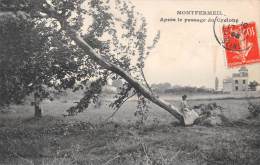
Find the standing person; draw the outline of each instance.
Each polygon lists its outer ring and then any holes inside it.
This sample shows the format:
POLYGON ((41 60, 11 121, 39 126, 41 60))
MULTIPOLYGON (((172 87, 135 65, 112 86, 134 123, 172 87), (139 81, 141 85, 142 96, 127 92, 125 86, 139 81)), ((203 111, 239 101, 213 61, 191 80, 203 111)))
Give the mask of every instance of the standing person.
POLYGON ((183 95, 182 98, 181 104, 180 108, 181 106, 181 110, 184 114, 185 110, 186 112, 189 111, 189 107, 187 101, 187 95, 183 95))

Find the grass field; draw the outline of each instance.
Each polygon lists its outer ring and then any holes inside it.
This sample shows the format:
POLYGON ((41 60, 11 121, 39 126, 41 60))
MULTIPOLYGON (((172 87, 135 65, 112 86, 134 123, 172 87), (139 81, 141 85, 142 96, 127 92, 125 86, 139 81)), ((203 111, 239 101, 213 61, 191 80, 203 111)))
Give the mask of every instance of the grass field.
MULTIPOLYGON (((203 103, 215 102, 224 108, 224 115, 234 124, 210 127, 208 126, 201 126, 183 127, 177 124, 175 118, 160 108, 152 104, 148 119, 145 125, 141 127, 136 126, 137 119, 134 115, 136 104, 133 100, 126 103, 109 122, 104 123, 105 119, 114 111, 108 108, 106 100, 100 108, 95 108, 92 106, 84 112, 76 116, 64 118, 65 110, 71 106, 75 100, 69 100, 63 99, 52 102, 45 101, 42 105, 44 112, 44 117, 39 120, 33 119, 33 108, 28 105, 11 106, 9 113, 1 114, 0 121, 0 164, 17 164, 54 165, 58 164, 62 165, 73 164, 104 164, 109 165, 116 164, 157 164, 168 165, 172 164, 181 165, 212 165, 210 164, 256 165, 260 164, 260 119, 257 118, 249 120, 245 118, 249 115, 247 108, 249 100, 237 99, 228 99, 211 101, 207 100, 193 100, 189 102, 192 105, 197 105, 203 103)), ((260 99, 251 99, 250 102, 259 102, 260 99)), ((174 101, 168 100, 177 106, 179 101, 174 101)))

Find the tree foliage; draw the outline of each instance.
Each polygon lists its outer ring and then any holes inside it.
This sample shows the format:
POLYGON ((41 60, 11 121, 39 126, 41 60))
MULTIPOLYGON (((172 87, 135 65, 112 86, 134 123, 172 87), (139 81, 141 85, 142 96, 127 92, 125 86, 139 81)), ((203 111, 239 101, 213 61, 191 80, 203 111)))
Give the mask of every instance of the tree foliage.
POLYGON ((255 91, 256 91, 257 86, 259 86, 259 83, 256 81, 252 81, 248 83, 250 84, 248 85, 250 90, 255 91))
POLYGON ((34 27, 34 23, 30 20, 26 20, 26 16, 20 13, 18 11, 16 15, 12 14, 5 15, 0 17, 0 57, 0 105, 4 105, 12 103, 20 103, 26 95, 32 91, 34 87, 31 84, 37 81, 36 75, 40 74, 45 69, 37 66, 41 64, 46 65, 42 63, 48 62, 39 54, 45 52, 45 46, 40 46, 46 42, 46 38, 39 35, 37 31, 34 27))

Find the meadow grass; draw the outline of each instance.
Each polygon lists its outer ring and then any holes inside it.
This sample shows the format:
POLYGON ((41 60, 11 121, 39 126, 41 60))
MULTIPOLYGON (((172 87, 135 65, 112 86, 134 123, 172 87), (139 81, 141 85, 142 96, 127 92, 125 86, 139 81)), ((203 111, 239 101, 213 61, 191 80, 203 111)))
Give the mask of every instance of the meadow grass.
MULTIPOLYGON (((256 118, 249 121, 235 124, 231 126, 226 125, 210 127, 197 125, 190 127, 184 127, 177 124, 175 118, 160 108, 152 104, 149 117, 144 126, 140 127, 136 125, 137 118, 134 116, 135 108, 135 101, 128 101, 112 119, 105 123, 103 122, 114 110, 108 108, 109 102, 104 102, 100 108, 96 108, 92 105, 89 109, 77 116, 64 118, 62 115, 66 112, 65 110, 73 104, 74 100, 58 100, 53 102, 45 101, 42 105, 44 112, 44 118, 37 120, 32 118, 33 112, 33 108, 27 104, 18 106, 11 106, 11 113, 1 114, 0 121, 0 164, 32 164, 37 165, 98 164, 139 164, 186 165, 214 164, 255 165, 260 163, 260 119, 256 118)), ((231 99, 230 100, 200 101, 196 100, 190 101, 190 105, 197 105, 203 103, 215 102, 225 108, 224 113, 227 118, 233 121, 237 121, 244 120, 249 114, 247 108, 248 104, 248 100, 239 100, 231 99)), ((174 104, 179 105, 178 101, 169 100, 174 104)), ((253 102, 259 102, 258 98, 250 101, 253 102)))

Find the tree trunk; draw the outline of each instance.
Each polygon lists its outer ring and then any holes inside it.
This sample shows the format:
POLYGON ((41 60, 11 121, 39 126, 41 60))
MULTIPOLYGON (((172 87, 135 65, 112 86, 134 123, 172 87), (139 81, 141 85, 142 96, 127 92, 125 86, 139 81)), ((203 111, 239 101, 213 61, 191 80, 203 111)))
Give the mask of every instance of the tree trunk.
POLYGON ((34 111, 35 109, 34 116, 36 118, 41 118, 42 116, 42 110, 40 106, 40 102, 41 102, 38 92, 36 91, 34 94, 34 111))
POLYGON ((75 41, 77 45, 81 48, 95 61, 101 66, 105 69, 109 70, 119 75, 131 85, 135 90, 139 92, 146 98, 155 104, 169 112, 172 115, 178 119, 182 124, 187 125, 192 125, 194 122, 198 117, 198 115, 186 115, 177 108, 169 103, 152 94, 149 90, 136 80, 130 75, 125 71, 116 65, 107 61, 103 57, 96 53, 90 45, 84 41, 84 40, 78 33, 73 30, 69 29, 68 34, 70 34, 70 37, 75 41))

